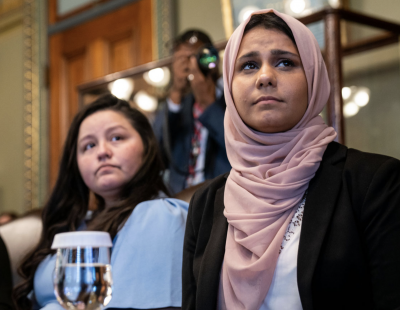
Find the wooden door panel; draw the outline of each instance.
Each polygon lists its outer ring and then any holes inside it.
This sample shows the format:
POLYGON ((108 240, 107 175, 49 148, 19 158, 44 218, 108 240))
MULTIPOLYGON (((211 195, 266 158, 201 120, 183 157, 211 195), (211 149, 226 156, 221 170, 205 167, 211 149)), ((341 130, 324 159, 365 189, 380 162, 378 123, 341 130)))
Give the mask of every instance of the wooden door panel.
POLYGON ((111 73, 152 61, 153 50, 152 31, 152 0, 142 0, 127 5, 119 9, 62 32, 50 36, 49 43, 50 69, 49 67, 50 97, 50 184, 52 186, 56 180, 61 150, 70 124, 79 107, 78 100, 77 86, 83 83, 111 73))
MULTIPOLYGON (((88 44, 88 50, 87 59, 89 79, 92 80, 103 76, 109 73, 109 42, 102 38, 97 38, 88 44)), ((77 96, 77 93, 75 88, 75 92, 77 96)))
POLYGON ((86 57, 87 59, 86 51, 69 58, 65 60, 66 65, 67 81, 67 96, 69 99, 68 110, 68 114, 64 116, 68 121, 67 127, 69 127, 71 121, 74 116, 78 110, 78 95, 76 91, 76 86, 86 81, 87 80, 86 75, 87 77, 86 62, 87 64, 86 57))
POLYGON ((55 181, 56 175, 59 165, 60 150, 64 140, 60 140, 62 135, 64 137, 65 134, 61 135, 61 128, 66 127, 60 125, 59 122, 62 121, 62 109, 66 104, 66 89, 62 87, 66 85, 65 70, 65 63, 63 59, 61 50, 62 44, 62 34, 55 34, 50 38, 49 43, 50 62, 49 71, 50 96, 49 121, 49 142, 49 177, 52 178, 49 184, 53 185, 55 181))
POLYGON ((135 43, 135 38, 133 33, 129 33, 129 36, 121 38, 110 43, 110 58, 111 64, 110 68, 111 72, 115 72, 127 69, 132 67, 138 64, 138 56, 135 52, 135 46, 137 46, 137 43, 135 43))

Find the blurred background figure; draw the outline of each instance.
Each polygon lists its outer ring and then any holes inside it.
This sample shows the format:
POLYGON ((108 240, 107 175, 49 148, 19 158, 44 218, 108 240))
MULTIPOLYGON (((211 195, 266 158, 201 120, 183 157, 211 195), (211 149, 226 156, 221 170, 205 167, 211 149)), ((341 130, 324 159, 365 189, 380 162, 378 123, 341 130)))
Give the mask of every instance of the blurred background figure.
POLYGON ((4 212, 0 214, 0 226, 8 223, 18 218, 18 215, 16 213, 12 212, 4 212))
POLYGON ((229 171, 230 165, 227 158, 225 149, 223 120, 226 106, 222 87, 218 85, 219 72, 217 63, 212 65, 208 71, 200 70, 198 62, 199 54, 204 50, 213 49, 209 36, 200 30, 188 30, 176 38, 173 43, 172 84, 167 98, 157 114, 153 127, 168 171, 165 180, 172 192, 176 193, 187 187, 195 185, 229 171))

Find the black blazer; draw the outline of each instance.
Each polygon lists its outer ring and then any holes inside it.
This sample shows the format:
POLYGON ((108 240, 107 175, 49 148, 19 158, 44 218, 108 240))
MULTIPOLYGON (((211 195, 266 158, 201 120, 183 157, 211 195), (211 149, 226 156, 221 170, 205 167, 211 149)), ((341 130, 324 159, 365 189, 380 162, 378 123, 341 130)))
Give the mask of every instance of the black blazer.
MULTIPOLYGON (((310 182, 303 217, 297 262, 298 286, 303 309, 307 310, 318 309, 400 309, 400 161, 386 156, 361 152, 333 142, 328 145, 316 175, 310 182)), ((183 261, 183 309, 211 310, 216 308, 220 271, 224 256, 228 223, 223 214, 224 204, 224 189, 228 173, 217 178, 194 194, 190 205, 184 242, 183 261)))
POLYGON ((12 279, 11 274, 10 263, 6 247, 1 237, 0 238, 0 310, 4 310, 13 309, 13 306, 11 297, 12 287, 12 279))

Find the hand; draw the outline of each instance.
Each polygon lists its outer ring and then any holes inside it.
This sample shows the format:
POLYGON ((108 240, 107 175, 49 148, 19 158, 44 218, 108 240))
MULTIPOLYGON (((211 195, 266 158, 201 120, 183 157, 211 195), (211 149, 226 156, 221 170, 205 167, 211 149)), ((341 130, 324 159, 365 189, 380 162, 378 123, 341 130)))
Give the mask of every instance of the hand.
POLYGON ((189 70, 189 74, 188 79, 189 79, 195 100, 204 110, 216 100, 215 95, 215 84, 210 75, 206 77, 203 75, 198 66, 196 58, 194 56, 190 57, 189 70))
POLYGON ((169 96, 174 103, 179 104, 181 103, 181 99, 188 91, 190 87, 190 84, 187 78, 189 74, 189 60, 190 56, 194 53, 193 49, 183 44, 178 50, 174 52, 172 66, 173 78, 172 85, 170 91, 169 96))

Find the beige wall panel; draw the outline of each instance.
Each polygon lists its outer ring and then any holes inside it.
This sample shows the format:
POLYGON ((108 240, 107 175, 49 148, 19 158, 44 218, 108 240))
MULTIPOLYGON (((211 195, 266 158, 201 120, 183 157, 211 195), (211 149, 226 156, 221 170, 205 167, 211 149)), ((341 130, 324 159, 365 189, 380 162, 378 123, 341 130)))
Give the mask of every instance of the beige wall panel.
POLYGON ((23 98, 23 28, 22 24, 14 23, 9 27, 0 29, 0 213, 7 210, 13 211, 21 213, 24 211, 24 180, 23 175, 24 171, 23 160, 24 145, 23 122, 24 113, 23 108, 24 99, 23 98))
POLYGON ((198 28, 208 33, 214 42, 222 41, 225 40, 225 31, 223 25, 221 5, 221 0, 204 0, 200 1, 196 0, 177 0, 177 30, 179 34, 190 28, 198 28))
POLYGON ((400 1, 398 0, 349 0, 350 8, 370 15, 390 21, 400 23, 400 1))

